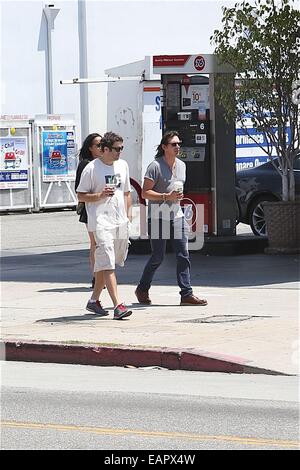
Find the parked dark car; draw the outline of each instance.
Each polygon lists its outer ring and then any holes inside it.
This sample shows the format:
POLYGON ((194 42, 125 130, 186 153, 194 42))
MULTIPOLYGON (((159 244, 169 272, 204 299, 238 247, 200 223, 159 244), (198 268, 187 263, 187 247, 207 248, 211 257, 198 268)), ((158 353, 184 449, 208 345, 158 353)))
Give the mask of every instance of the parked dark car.
MULTIPOLYGON (((236 172, 236 195, 238 207, 238 221, 250 225, 254 234, 258 236, 267 236, 263 206, 263 202, 270 201, 281 200, 282 186, 282 181, 280 175, 271 162, 267 162, 257 167, 236 172)), ((295 160, 294 165, 296 199, 300 198, 300 154, 298 154, 295 160)), ((275 160, 276 165, 278 165, 278 160, 275 160)))

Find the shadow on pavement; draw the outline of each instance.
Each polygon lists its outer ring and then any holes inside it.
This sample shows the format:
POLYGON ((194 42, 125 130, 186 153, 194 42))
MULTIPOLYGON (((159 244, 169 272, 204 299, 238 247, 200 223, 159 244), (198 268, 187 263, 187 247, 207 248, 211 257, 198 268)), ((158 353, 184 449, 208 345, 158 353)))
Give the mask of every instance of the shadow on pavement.
MULTIPOLYGON (((112 319, 111 316, 105 316, 99 315, 92 313, 88 313, 86 314, 79 315, 73 316, 67 316, 48 318, 43 318, 35 321, 35 323, 68 323, 86 321, 96 321, 104 319, 112 319)), ((146 308, 138 304, 128 304, 128 306, 132 310, 143 310, 146 308)), ((112 315, 113 313, 113 308, 107 308, 108 312, 109 310, 112 315)), ((122 321, 127 319, 125 317, 122 321)))
POLYGON ((72 293, 81 292, 85 293, 92 292, 92 289, 87 287, 64 287, 62 288, 46 289, 42 289, 37 292, 39 292, 44 293, 42 292, 62 293, 67 292, 72 293))
MULTIPOLYGON (((206 256, 196 252, 191 252, 191 260, 192 268, 191 273, 193 286, 228 287, 256 286, 294 282, 299 282, 299 255, 269 255, 259 254, 236 256, 206 256)), ((1 268, 1 275, 2 281, 11 282, 28 282, 61 284, 65 287, 41 290, 40 292, 63 292, 67 291, 74 292, 86 292, 91 291, 90 286, 91 275, 89 271, 88 250, 76 250, 72 251, 2 257, 1 268), (78 285, 78 287, 68 287, 69 283, 78 285)), ((120 285, 127 284, 135 286, 138 282, 145 264, 150 255, 133 255, 129 255, 124 268, 117 268, 117 278, 120 285)), ((165 260, 156 273, 153 285, 168 286, 172 285, 176 286, 176 269, 175 256, 172 252, 165 255, 165 260)))
POLYGON ((35 323, 67 323, 90 320, 97 321, 101 320, 108 317, 94 314, 83 314, 85 315, 73 316, 69 316, 50 318, 42 319, 38 320, 37 319, 35 323))

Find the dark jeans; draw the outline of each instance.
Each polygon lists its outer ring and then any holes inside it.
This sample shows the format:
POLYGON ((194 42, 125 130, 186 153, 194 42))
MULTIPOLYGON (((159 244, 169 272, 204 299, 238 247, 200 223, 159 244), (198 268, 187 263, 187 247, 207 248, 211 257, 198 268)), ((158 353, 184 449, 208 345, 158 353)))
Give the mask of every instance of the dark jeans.
POLYGON ((176 255, 177 265, 177 282, 180 289, 181 298, 187 296, 193 293, 190 281, 190 262, 188 248, 188 236, 186 230, 186 226, 184 223, 184 217, 181 221, 177 219, 174 227, 174 221, 164 221, 160 220, 148 221, 148 231, 150 239, 152 254, 145 267, 140 281, 138 286, 141 290, 146 291, 150 289, 154 274, 157 269, 161 264, 165 255, 167 239, 170 239, 176 255))

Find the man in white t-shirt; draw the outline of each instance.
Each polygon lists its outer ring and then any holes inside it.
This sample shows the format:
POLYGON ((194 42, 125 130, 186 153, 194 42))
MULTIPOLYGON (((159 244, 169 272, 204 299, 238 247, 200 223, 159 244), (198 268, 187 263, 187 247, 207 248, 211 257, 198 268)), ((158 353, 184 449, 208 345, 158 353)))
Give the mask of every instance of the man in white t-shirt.
POLYGON ((131 193, 128 163, 120 158, 120 154, 123 149, 123 141, 122 137, 112 132, 107 132, 101 140, 101 156, 90 162, 83 171, 77 190, 78 200, 85 203, 88 216, 88 231, 93 232, 96 241, 95 264, 94 268, 95 276, 95 285, 92 296, 85 309, 99 315, 108 315, 107 311, 103 309, 99 298, 105 284, 114 306, 114 319, 121 319, 129 316, 133 313, 119 300, 115 270, 115 264, 123 266, 127 256, 129 235, 128 230, 128 225, 131 218, 131 193), (98 274, 103 271, 103 278, 98 274))

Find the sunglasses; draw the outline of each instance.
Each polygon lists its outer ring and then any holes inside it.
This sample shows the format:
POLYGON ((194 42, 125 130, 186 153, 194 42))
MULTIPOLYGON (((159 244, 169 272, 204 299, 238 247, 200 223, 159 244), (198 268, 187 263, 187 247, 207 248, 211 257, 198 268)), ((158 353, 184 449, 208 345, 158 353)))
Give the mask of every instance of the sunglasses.
POLYGON ((112 150, 113 148, 116 152, 120 152, 123 151, 124 147, 122 146, 118 147, 111 147, 112 150))
POLYGON ((101 148, 101 143, 97 144, 94 144, 97 148, 101 148))
POLYGON ((173 146, 171 147, 179 146, 180 147, 182 143, 183 142, 175 142, 167 144, 173 146))

